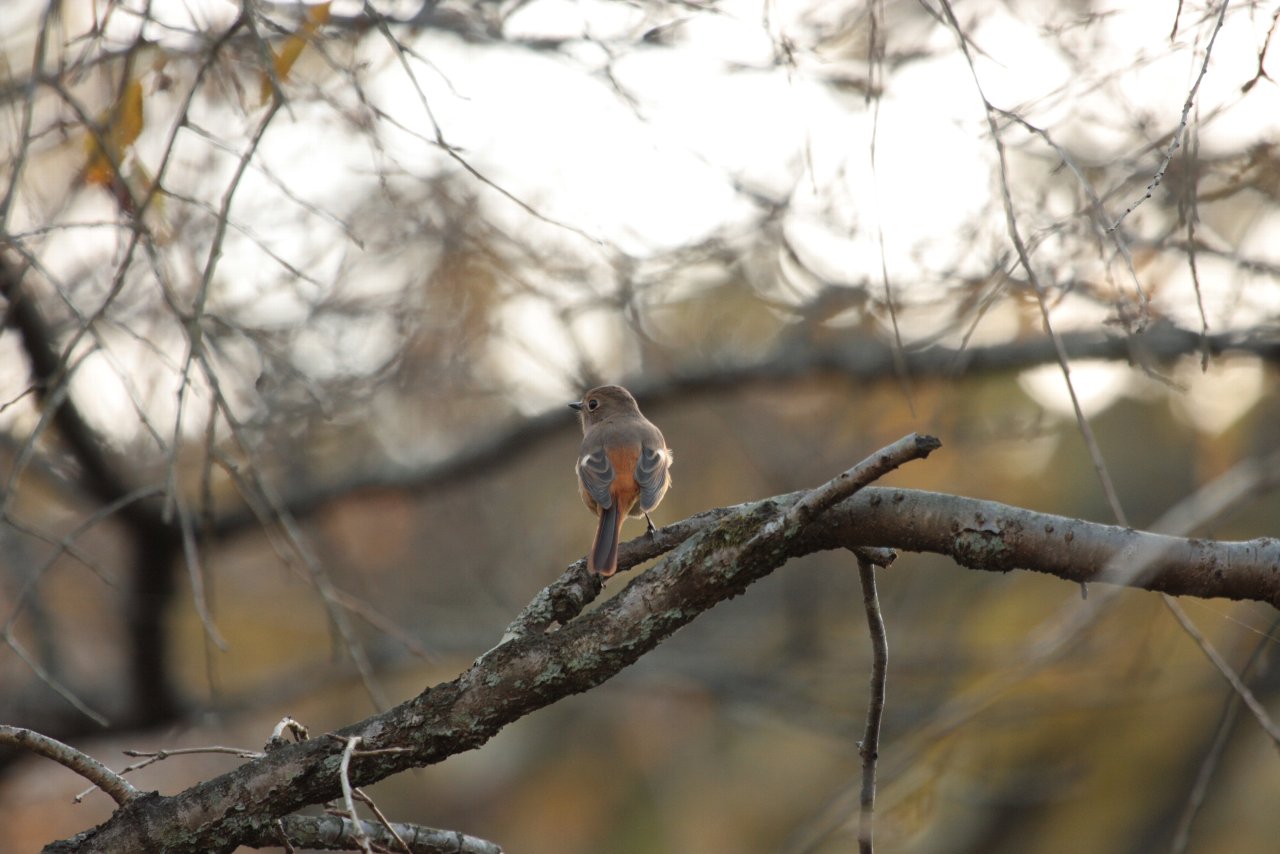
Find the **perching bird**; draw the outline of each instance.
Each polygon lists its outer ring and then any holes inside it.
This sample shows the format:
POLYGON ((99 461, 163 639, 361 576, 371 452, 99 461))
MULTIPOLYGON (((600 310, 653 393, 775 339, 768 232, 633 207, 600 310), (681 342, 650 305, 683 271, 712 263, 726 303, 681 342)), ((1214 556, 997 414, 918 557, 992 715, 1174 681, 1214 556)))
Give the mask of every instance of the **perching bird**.
POLYGON ((588 558, 588 567, 591 572, 608 577, 617 571, 621 524, 627 516, 645 516, 650 533, 655 529, 647 514, 658 505, 671 483, 669 472, 673 457, 659 429, 642 415, 633 396, 623 387, 610 385, 590 390, 581 400, 568 405, 580 413, 584 436, 576 465, 581 499, 599 518, 597 530, 588 558))

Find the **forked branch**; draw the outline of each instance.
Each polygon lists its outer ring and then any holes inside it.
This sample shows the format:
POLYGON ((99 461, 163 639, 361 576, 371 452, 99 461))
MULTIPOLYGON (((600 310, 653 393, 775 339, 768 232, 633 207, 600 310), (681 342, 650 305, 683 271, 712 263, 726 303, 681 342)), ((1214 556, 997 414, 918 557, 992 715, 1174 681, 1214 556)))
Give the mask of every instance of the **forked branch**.
POLYGON ((828 549, 902 548, 948 554, 965 567, 999 571, 1027 568, 1072 580, 1128 585, 1180 595, 1226 596, 1280 604, 1280 542, 1226 543, 1168 537, 1044 514, 972 499, 896 488, 854 488, 937 447, 931 439, 910 436, 819 488, 704 513, 624 545, 619 563, 624 569, 665 552, 666 556, 591 613, 580 612, 599 592, 598 583, 576 563, 521 614, 500 644, 480 657, 456 679, 435 686, 397 707, 341 730, 336 736, 280 746, 230 772, 169 797, 135 797, 99 828, 49 847, 49 851, 167 850, 172 852, 223 851, 278 833, 279 821, 303 807, 339 797, 344 746, 359 738, 360 749, 347 756, 347 785, 365 786, 406 769, 437 763, 454 754, 479 747, 509 723, 572 694, 590 690, 610 678, 717 603, 738 594, 794 557, 828 549))

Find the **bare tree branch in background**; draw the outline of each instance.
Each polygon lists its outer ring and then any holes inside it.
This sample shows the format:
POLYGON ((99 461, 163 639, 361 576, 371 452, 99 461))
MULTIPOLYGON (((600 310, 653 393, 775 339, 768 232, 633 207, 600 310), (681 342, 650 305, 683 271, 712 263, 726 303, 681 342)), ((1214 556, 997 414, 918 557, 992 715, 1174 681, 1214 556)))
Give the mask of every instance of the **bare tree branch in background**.
MULTIPOLYGON (((46 1, 16 6, 0 55, 0 483, 0 678, 20 676, 0 715, 64 742, 260 712, 355 675, 379 712, 397 697, 382 681, 411 655, 427 658, 442 643, 468 661, 506 625, 502 642, 456 679, 329 738, 282 747, 172 797, 145 795, 85 764, 123 806, 109 823, 58 850, 164 847, 134 822, 201 826, 187 846, 292 845, 492 852, 492 842, 357 816, 359 785, 475 747, 531 710, 600 684, 707 609, 799 555, 853 548, 864 585, 895 585, 907 573, 871 573, 901 548, 942 556, 962 567, 1104 584, 1099 596, 1057 607, 991 677, 911 712, 912 743, 896 741, 894 709, 882 718, 894 760, 875 763, 876 691, 865 722, 825 721, 847 747, 865 726, 862 777, 847 800, 791 838, 813 847, 875 802, 877 839, 894 840, 885 785, 1019 681, 1044 668, 1116 606, 1119 587, 1280 607, 1274 525, 1276 316, 1279 147, 1273 143, 1274 35, 1280 12, 1229 2, 1166 10, 886 0, 842 3, 270 2, 193 4, 161 0, 46 1), (541 465, 566 428, 560 397, 621 379, 646 403, 686 420, 676 485, 689 517, 622 546, 622 564, 662 561, 586 616, 602 587, 577 564, 527 602, 535 563, 551 574, 568 560, 547 475, 511 482, 517 467, 541 465), (911 429, 983 443, 1012 432, 1018 447, 989 467, 968 447, 928 471, 923 490, 848 487, 881 462, 804 494, 787 491, 843 465, 849 450, 911 429), (317 606, 320 659, 268 671, 268 624, 317 606), (237 613, 235 582, 276 570, 301 592, 237 613), (1032 370, 1057 367, 1075 414, 1052 424, 1032 370), (1113 404, 1089 407, 1089 361, 1123 378, 1113 404), (1094 468, 1118 528, 1084 521, 1105 513, 1068 459, 1094 468), (1130 529, 1188 494, 1174 528, 1130 529), (1058 516, 1031 511, 1046 499, 1012 492, 1045 480, 1058 516), (1195 396, 1241 365, 1256 383, 1222 380, 1221 398, 1195 396), (815 405, 818 387, 852 401, 844 411, 815 405), (292 814, 346 793, 334 816, 292 814), (1248 525, 1209 527, 1229 509, 1248 525), (205 668, 191 664, 193 625, 205 668), (375 535, 349 520, 374 515, 375 535)), ((1272 740, 1270 684, 1236 676, 1235 635, 1195 624, 1166 601, 1272 740)), ((784 574, 789 656, 818 637, 822 590, 784 574)), ((732 697, 735 677, 716 659, 701 684, 732 697)))

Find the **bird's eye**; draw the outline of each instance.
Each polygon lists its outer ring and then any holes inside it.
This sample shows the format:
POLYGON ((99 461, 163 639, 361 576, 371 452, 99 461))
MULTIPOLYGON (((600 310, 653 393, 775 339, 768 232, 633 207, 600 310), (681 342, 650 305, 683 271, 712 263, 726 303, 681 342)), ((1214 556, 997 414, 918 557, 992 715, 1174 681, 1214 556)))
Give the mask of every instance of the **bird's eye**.
POLYGON ((593 411, 598 408, 600 402, 596 399, 591 399, 588 403, 588 409, 593 411))

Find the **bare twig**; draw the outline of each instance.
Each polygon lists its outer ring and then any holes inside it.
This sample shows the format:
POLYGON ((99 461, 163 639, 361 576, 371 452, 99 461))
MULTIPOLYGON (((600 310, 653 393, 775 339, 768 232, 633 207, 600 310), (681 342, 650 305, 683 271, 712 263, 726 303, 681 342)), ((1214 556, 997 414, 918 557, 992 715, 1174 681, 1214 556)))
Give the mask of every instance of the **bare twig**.
POLYGON ((1277 7, 1273 13, 1263 44, 1258 50, 1258 63, 1254 77, 1241 86, 1241 91, 1247 93, 1262 79, 1271 80, 1265 69, 1265 58, 1280 19, 1280 7, 1277 7))
POLYGON ((271 736, 272 742, 283 739, 283 736, 286 731, 293 735, 295 741, 304 741, 309 737, 308 728, 291 717, 285 715, 276 725, 273 729, 271 736))
POLYGON ((244 433, 229 403, 215 385, 213 391, 221 412, 241 450, 250 461, 251 474, 245 477, 231 462, 220 456, 219 461, 236 482, 270 537, 273 547, 289 567, 294 569, 299 561, 307 571, 302 577, 311 583, 320 596, 331 622, 352 660, 375 707, 385 709, 389 704, 372 668, 366 649, 352 626, 347 610, 339 601, 335 587, 325 567, 311 546, 296 518, 284 505, 273 486, 259 474, 266 470, 257 460, 253 442, 244 433), (282 538, 276 535, 275 526, 284 534, 282 538))
MULTIPOLYGON (((1209 790, 1209 784, 1226 749, 1231 732, 1234 728, 1242 701, 1242 694, 1233 691, 1225 702, 1213 738, 1203 759, 1170 845, 1170 854, 1182 854, 1186 851, 1190 838, 1191 828, 1209 790)), ((1255 646, 1241 673, 1242 678, 1248 673, 1252 666, 1271 645, 1268 637, 1264 636, 1255 646)), ((1266 635, 1271 635, 1280 625, 1280 618, 1273 621, 1266 635)))
POLYGON ((173 748, 154 751, 144 751, 133 749, 121 750, 124 755, 132 757, 144 757, 145 761, 129 767, 125 771, 137 770, 150 764, 176 756, 214 754, 230 755, 245 759, 252 759, 261 757, 264 752, 243 748, 217 745, 190 748, 173 748))
MULTIPOLYGON (((878 207, 881 203, 877 157, 883 86, 885 51, 885 39, 882 20, 884 16, 883 0, 872 0, 868 5, 870 28, 868 43, 867 100, 872 106, 872 122, 868 151, 874 189, 878 207)), ((902 338, 897 305, 889 272, 884 227, 884 215, 878 211, 875 224, 880 277, 893 334, 893 347, 895 371, 911 414, 915 416, 915 404, 909 375, 906 370, 903 354, 905 350, 902 338)))
MULTIPOLYGON (((1187 261, 1201 326, 1201 336, 1206 339, 1210 330, 1204 301, 1204 293, 1201 281, 1196 250, 1197 243, 1196 228, 1200 215, 1198 203, 1199 199, 1199 182, 1197 173, 1200 161, 1200 149, 1198 133, 1193 129, 1188 133, 1189 143, 1184 149, 1184 162, 1191 179, 1186 182, 1186 210, 1182 213, 1186 221, 1186 245, 1187 261)), ((1202 351, 1201 362, 1202 371, 1207 369, 1210 355, 1207 348, 1202 351)), ((1197 126, 1200 121, 1200 111, 1197 105, 1196 114, 1197 126)))
MULTIPOLYGON (((353 796, 364 804, 372 812, 380 824, 398 847, 407 854, 413 854, 412 849, 400 834, 394 823, 389 820, 371 797, 358 788, 353 790, 353 796)), ((364 751, 356 751, 362 755, 364 755, 364 751)))
POLYGON ((28 652, 7 627, 0 631, 0 637, 32 671, 38 679, 88 718, 101 727, 108 727, 111 723, 105 716, 92 708, 69 688, 57 679, 32 656, 28 652))
POLYGON ((94 783, 112 798, 117 804, 122 805, 141 794, 139 790, 121 776, 91 757, 63 743, 25 728, 0 724, 0 743, 30 751, 58 762, 94 783))
MULTIPOLYGON (((294 489, 289 483, 280 487, 279 505, 300 521, 334 500, 366 488, 400 489, 416 495, 479 476, 519 454, 529 453, 564 430, 565 416, 559 408, 494 429, 443 459, 412 466, 401 464, 366 468, 339 479, 294 489)), ((1160 363, 1202 351, 1201 334, 1164 323, 1154 323, 1141 333, 1123 337, 1103 332, 1060 333, 1056 341, 1040 339, 963 349, 938 346, 903 353, 908 373, 914 377, 954 378, 958 373, 1015 371, 1057 361, 1059 345, 1069 359, 1100 359, 1160 363)), ((730 366, 716 365, 655 381, 626 382, 639 396, 658 405, 692 394, 793 383, 797 378, 830 372, 861 382, 871 382, 894 376, 894 348, 861 338, 798 350, 781 349, 755 362, 730 366)), ((1207 341, 1211 353, 1235 351, 1252 354, 1272 363, 1280 363, 1280 349, 1268 330, 1212 334, 1207 341)), ((223 536, 239 532, 271 515, 264 503, 261 509, 240 509, 223 514, 216 523, 216 535, 223 536)))
POLYGON ((876 790, 876 771, 879 752, 879 741, 885 701, 888 654, 887 636, 877 593, 874 565, 860 558, 858 562, 859 575, 872 650, 872 663, 868 704, 865 728, 859 751, 862 761, 862 780, 860 798, 860 822, 858 836, 860 854, 874 854, 874 809, 876 790))
POLYGON ((186 500, 174 490, 169 494, 176 507, 176 512, 180 530, 184 560, 190 581, 193 604, 203 626, 206 643, 211 643, 220 651, 226 652, 229 646, 218 630, 206 596, 205 573, 198 545, 193 521, 186 505, 186 500))
POLYGON ((1166 594, 1161 598, 1182 628, 1196 643, 1253 715, 1259 724, 1272 740, 1277 749, 1280 750, 1280 729, 1241 678, 1198 629, 1175 599, 1166 594))
MULTIPOLYGON (((1201 83, 1206 74, 1216 38, 1222 27, 1230 0, 1223 0, 1219 10, 1214 29, 1207 46, 1199 73, 1188 94, 1183 106, 1180 121, 1173 134, 1165 154, 1143 196, 1129 205, 1110 227, 1108 231, 1115 231, 1128 215, 1152 196, 1155 190, 1162 182, 1165 174, 1181 141, 1182 135, 1188 125, 1189 115, 1201 83)), ((1175 18, 1175 32, 1177 23, 1175 18)))
MULTIPOLYGON (((222 754, 235 756, 242 759, 253 759, 262 756, 262 752, 223 746, 210 746, 206 747, 168 749, 155 751, 141 751, 129 749, 121 751, 124 755, 132 757, 143 757, 143 761, 128 765, 118 773, 122 775, 141 769, 174 756, 202 754, 222 754)), ((79 803, 99 786, 95 785, 79 793, 73 798, 74 802, 79 803)))
POLYGON ((1091 426, 1083 411, 1073 382, 1067 353, 1061 338, 1052 322, 1045 289, 1033 264, 1026 244, 1022 238, 1013 201, 1008 169, 1007 154, 995 117, 997 113, 985 93, 970 51, 968 37, 963 31, 948 0, 940 0, 947 19, 955 32, 959 46, 967 62, 975 87, 982 102, 985 116, 999 162, 1000 187, 1007 232, 1035 294, 1045 330, 1053 344, 1053 349, 1071 401, 1076 420, 1108 503, 1121 525, 1127 525, 1112 479, 1091 426))
POLYGON ((1102 234, 1110 234, 1116 248, 1124 260, 1126 271, 1141 303, 1149 299, 1138 277, 1131 249, 1123 231, 1119 229, 1109 229, 1108 216, 1103 201, 1098 195, 1085 171, 1067 149, 1060 145, 1046 129, 1034 125, 1019 113, 992 106, 1001 116, 1019 125, 1032 134, 1042 139, 1071 171, 1078 185, 1088 198, 1093 215, 1091 219, 1095 229, 1102 234))
MULTIPOLYGON (((0 233, 8 234, 9 217, 21 183, 21 177, 31 148, 33 120, 36 110, 36 98, 28 97, 24 99, 19 136, 20 142, 9 166, 8 185, 0 202, 0 233)), ((31 66, 37 70, 44 67, 51 29, 50 22, 58 14, 59 8, 56 4, 50 3, 45 6, 36 30, 37 34, 31 66)))
POLYGON ((344 805, 352 823, 355 840, 362 851, 366 854, 373 854, 369 838, 365 833, 363 825, 355 809, 350 778, 350 767, 351 757, 363 739, 358 736, 353 736, 345 739, 339 767, 339 775, 344 805))
POLYGON ((802 527, 837 503, 847 498, 866 485, 875 481, 909 461, 926 458, 933 451, 941 447, 941 442, 935 437, 913 433, 884 448, 875 455, 870 457, 805 495, 778 523, 789 527, 802 527))
MULTIPOLYGON (((276 819, 274 830, 273 841, 279 842, 286 854, 296 854, 296 849, 289 836, 289 832, 285 824, 285 819, 276 819)), ((347 850, 352 846, 343 846, 342 850, 347 850)), ((307 827, 309 829, 314 825, 308 824, 307 827)), ((341 824, 338 829, 341 830, 341 824)), ((316 845, 317 848, 321 846, 316 845)))
MULTIPOLYGON (((128 505, 159 493, 159 487, 151 486, 135 490, 97 509, 54 543, 54 547, 30 573, 16 596, 13 609, 4 621, 3 632, 8 633, 22 612, 28 597, 45 572, 64 554, 71 554, 74 541, 101 522, 128 505)), ((104 583, 115 587, 115 579, 105 574, 90 561, 87 565, 104 583)), ((11 514, 0 514, 0 517, 13 524, 11 514)))
POLYGON ((390 30, 386 17, 379 12, 366 0, 363 12, 374 24, 392 49, 411 84, 433 129, 436 143, 442 151, 475 179, 511 202, 536 219, 581 237, 594 247, 604 248, 603 241, 578 227, 544 214, 500 184, 487 176, 460 154, 457 148, 447 140, 420 82, 408 61, 408 52, 390 30))

